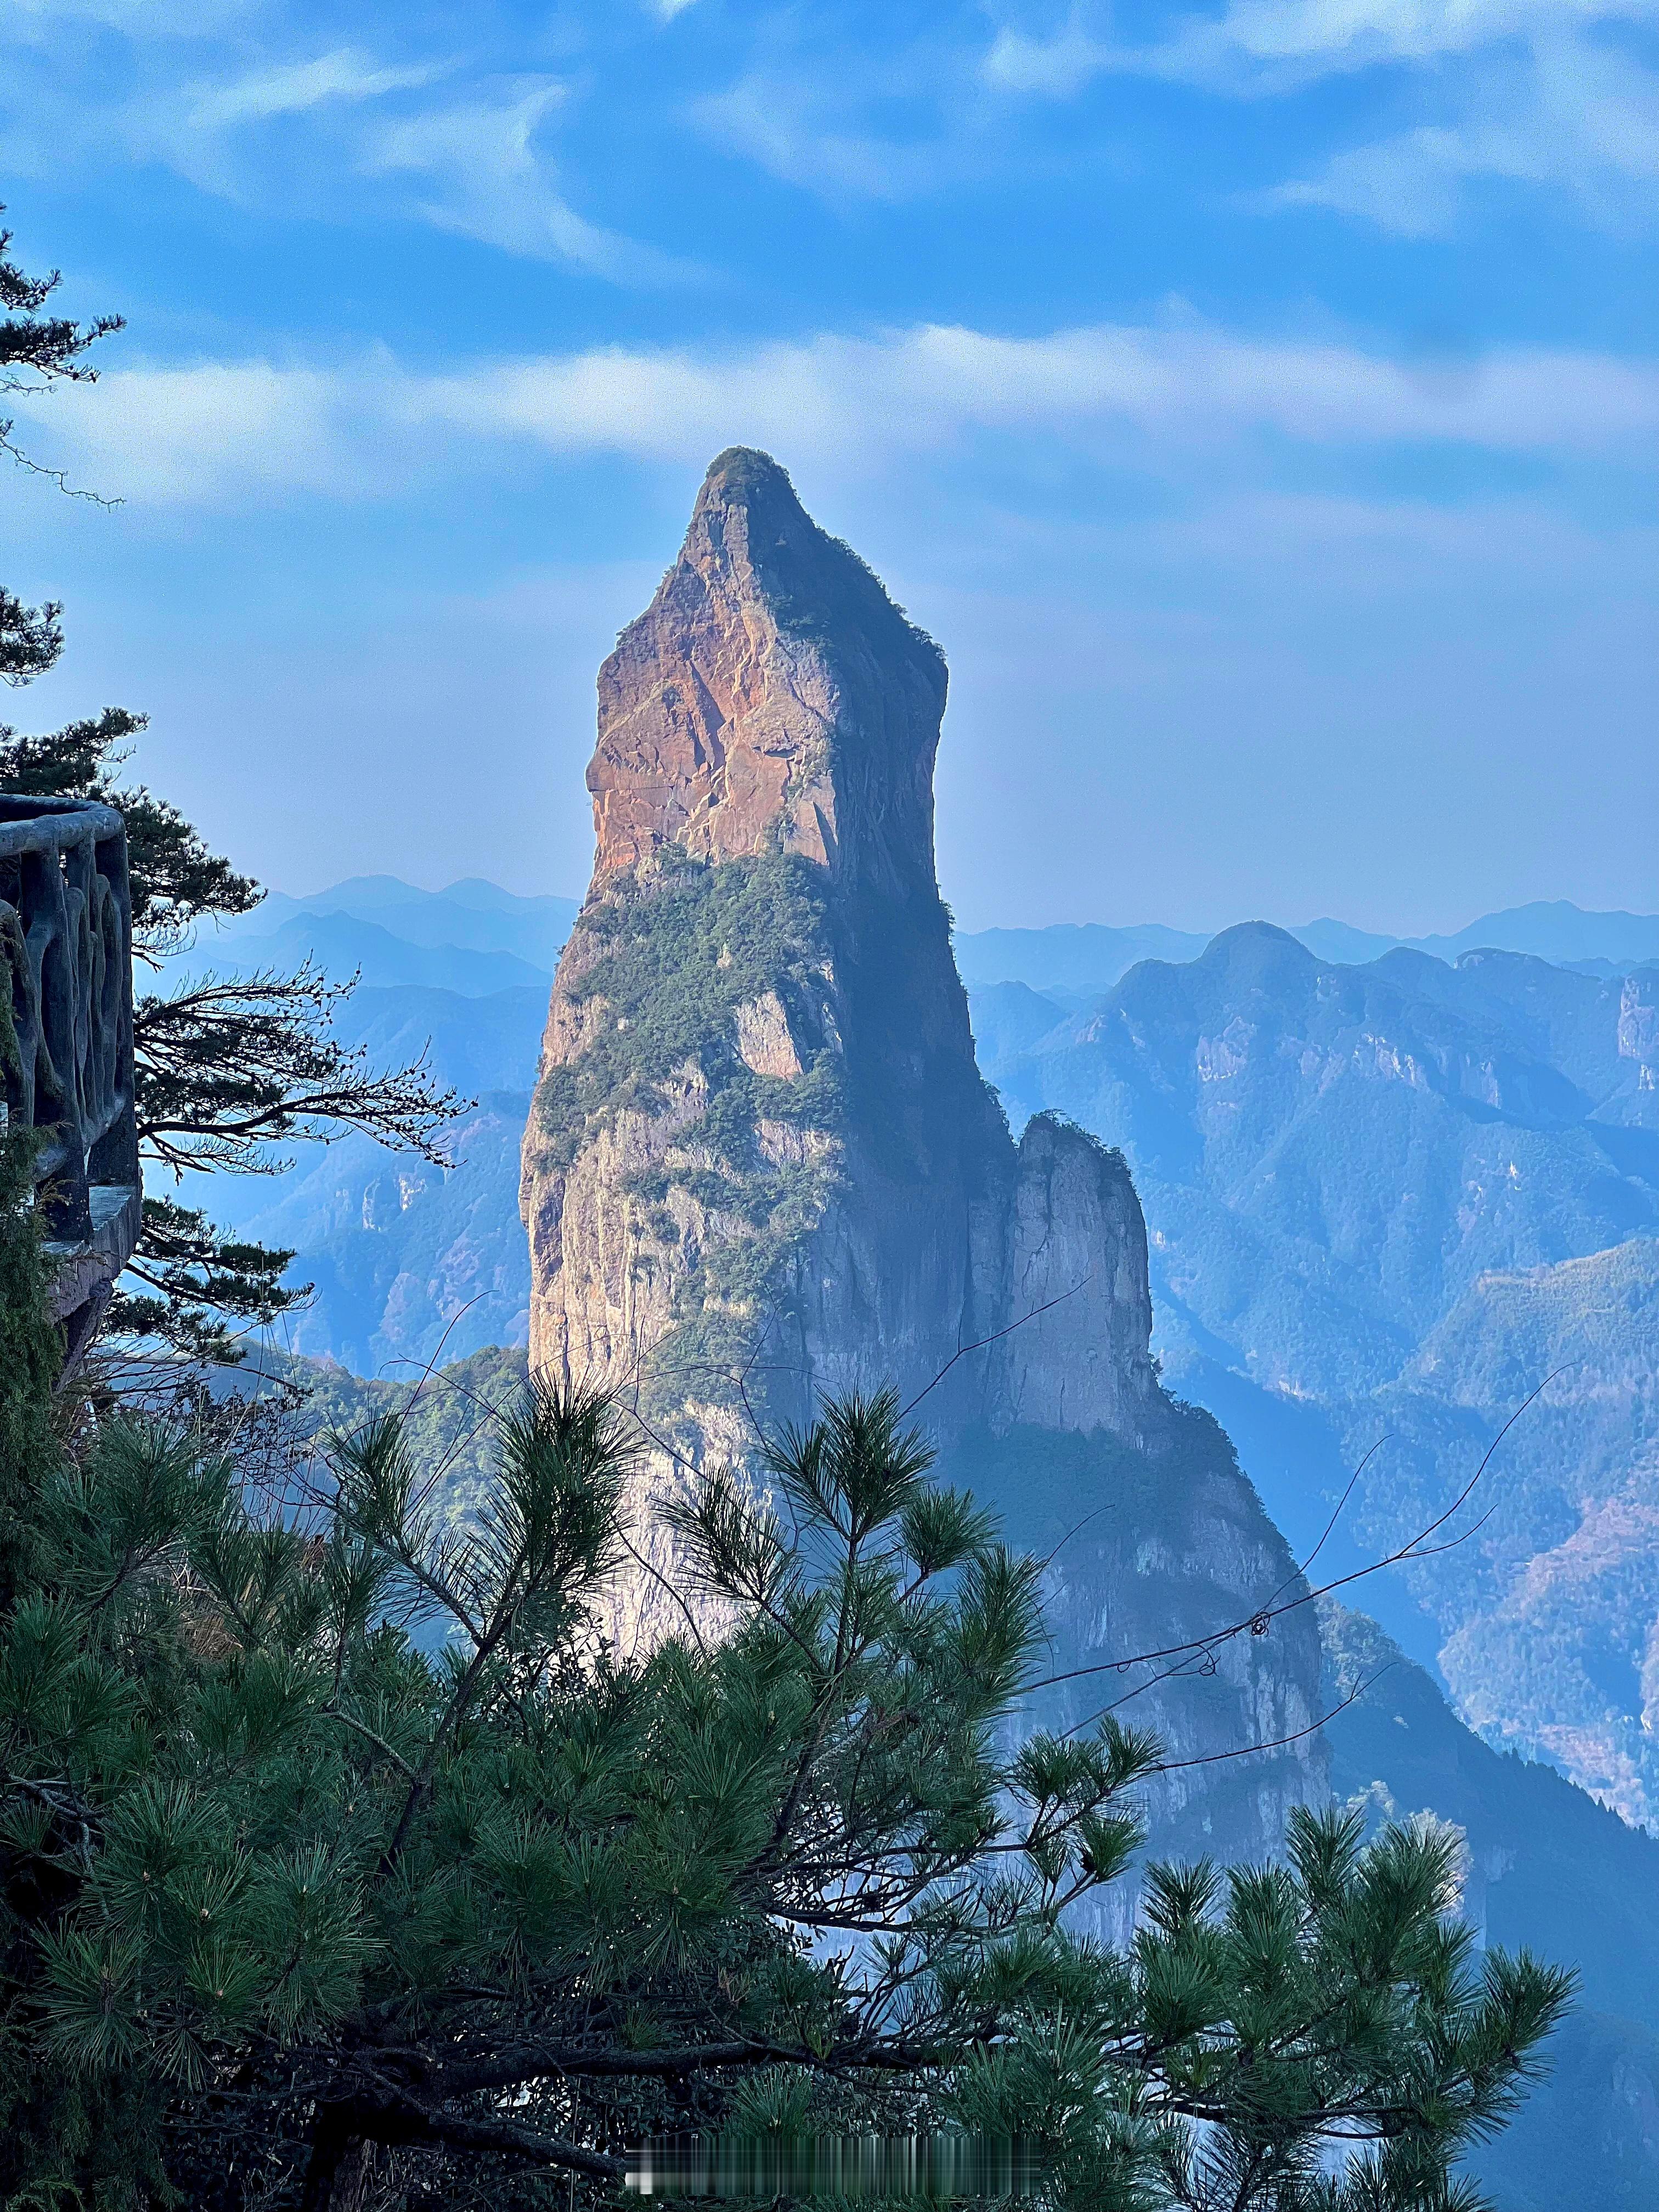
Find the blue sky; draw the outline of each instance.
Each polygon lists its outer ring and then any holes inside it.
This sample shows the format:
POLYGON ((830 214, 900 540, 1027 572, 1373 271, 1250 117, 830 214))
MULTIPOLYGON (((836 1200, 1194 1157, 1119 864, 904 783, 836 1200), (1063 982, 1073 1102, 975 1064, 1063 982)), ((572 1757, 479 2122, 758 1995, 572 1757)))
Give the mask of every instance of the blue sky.
POLYGON ((726 443, 764 444, 946 647, 953 686, 939 780, 941 877, 964 926, 1087 919, 1213 927, 1254 914, 1427 931, 1531 896, 1658 908, 1659 0, 1216 0, 1209 6, 629 0, 559 6, 289 6, 232 0, 0 0, 0 175, 25 262, 62 264, 70 307, 128 315, 98 386, 15 404, 29 450, 123 504, 72 503, 19 474, 0 505, 6 580, 68 603, 71 647, 59 672, 14 703, 27 726, 116 700, 151 712, 142 767, 269 881, 293 890, 378 869, 433 885, 476 872, 524 890, 579 890, 592 849, 585 792, 594 666, 671 558, 703 465, 726 443))

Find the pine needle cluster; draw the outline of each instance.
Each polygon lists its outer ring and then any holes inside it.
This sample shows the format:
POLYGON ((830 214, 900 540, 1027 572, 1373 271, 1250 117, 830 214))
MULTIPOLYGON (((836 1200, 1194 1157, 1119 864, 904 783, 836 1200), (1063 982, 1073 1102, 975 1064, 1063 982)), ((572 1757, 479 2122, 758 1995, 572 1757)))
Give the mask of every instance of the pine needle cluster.
POLYGON ((937 1486, 891 1396, 842 1401, 770 1453, 769 1493, 714 1472, 678 1509, 681 1543, 726 1628, 712 1641, 689 1605, 684 1636, 624 1666, 599 1635, 598 1607, 626 1543, 621 1504, 635 1444, 604 1395, 538 1385, 501 1427, 495 1478, 467 1524, 442 1515, 396 1418, 335 1441, 327 1489, 283 1516, 251 1510, 233 1462, 181 1427, 107 1420, 86 1453, 33 1468, 19 1571, 0 1631, 0 2202, 120 2208, 568 2207, 616 2198, 630 2145, 690 2130, 761 2134, 963 2129, 1040 2143, 1045 2196, 1091 2211, 1452 2212, 1478 2201, 1451 2177, 1459 2152, 1510 2111, 1568 1995, 1565 1978, 1525 1958, 1474 1957, 1444 1837, 1399 1829, 1364 1848, 1352 1820, 1298 1815, 1282 1869, 1154 1870, 1133 1946, 1119 1954, 1068 1933, 1067 1906, 1124 1873, 1141 1839, 1134 1790, 1159 1757, 1152 1738, 1109 1721, 1087 1738, 1015 1737, 1009 1726, 1041 1637, 1037 1566, 1008 1552, 970 1498, 937 1486))

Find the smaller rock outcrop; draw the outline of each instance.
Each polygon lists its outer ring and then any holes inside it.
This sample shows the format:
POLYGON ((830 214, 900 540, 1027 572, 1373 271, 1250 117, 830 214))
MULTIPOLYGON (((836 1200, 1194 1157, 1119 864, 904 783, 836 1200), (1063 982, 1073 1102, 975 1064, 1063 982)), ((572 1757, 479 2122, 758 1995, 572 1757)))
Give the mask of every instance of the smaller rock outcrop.
POLYGON ((1088 1433, 1097 1430, 1143 1444, 1162 1408, 1150 1358, 1152 1316, 1145 1222, 1123 1158, 1051 1115, 1031 1121, 1019 1146, 1007 1209, 1005 1303, 1010 1319, 1019 1322, 1000 1342, 991 1370, 989 1416, 996 1426, 1028 1422, 1088 1433))

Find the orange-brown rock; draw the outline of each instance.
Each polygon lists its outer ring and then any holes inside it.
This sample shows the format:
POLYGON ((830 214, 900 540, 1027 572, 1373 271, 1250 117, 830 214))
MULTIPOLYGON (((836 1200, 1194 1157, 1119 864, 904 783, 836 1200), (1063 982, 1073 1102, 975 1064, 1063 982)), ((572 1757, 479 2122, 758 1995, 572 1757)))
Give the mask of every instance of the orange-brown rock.
POLYGON ((700 491, 684 544, 649 607, 624 633, 599 675, 599 742, 587 775, 596 825, 595 884, 652 861, 666 844, 716 863, 781 848, 823 865, 837 882, 858 875, 895 883, 932 864, 932 777, 947 682, 943 655, 895 609, 872 574, 807 518, 782 470, 763 454, 733 448, 715 459, 700 491))

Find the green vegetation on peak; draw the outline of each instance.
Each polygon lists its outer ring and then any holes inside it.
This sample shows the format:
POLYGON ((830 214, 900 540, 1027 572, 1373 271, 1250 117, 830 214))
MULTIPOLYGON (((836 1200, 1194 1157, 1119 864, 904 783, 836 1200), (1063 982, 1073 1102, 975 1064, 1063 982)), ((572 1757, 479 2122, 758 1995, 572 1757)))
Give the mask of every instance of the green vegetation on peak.
POLYGON ((563 989, 576 1006, 593 1011, 580 1051, 568 1065, 544 1070, 537 1099, 534 1140, 548 1164, 569 1164, 583 1144, 626 1108, 660 1111, 663 1085, 690 1065, 708 1084, 710 1107, 699 1136, 735 1173, 753 1168, 752 1129, 761 1114, 801 1127, 833 1127, 842 1108, 831 1053, 825 1048, 823 1025, 826 988, 831 956, 821 872, 799 856, 779 853, 708 865, 670 848, 645 882, 627 878, 585 910, 579 926, 580 965, 566 969, 563 989), (739 1009, 776 994, 811 1054, 802 1076, 786 1080, 755 1074, 738 1053, 735 1025, 739 1009))

